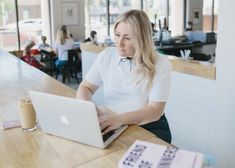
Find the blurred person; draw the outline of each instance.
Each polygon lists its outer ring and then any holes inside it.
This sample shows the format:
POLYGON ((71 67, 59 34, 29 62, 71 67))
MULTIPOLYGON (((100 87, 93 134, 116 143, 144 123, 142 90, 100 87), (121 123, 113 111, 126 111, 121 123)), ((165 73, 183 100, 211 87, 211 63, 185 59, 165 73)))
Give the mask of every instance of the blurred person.
POLYGON ((83 42, 91 42, 93 44, 97 44, 97 32, 95 31, 91 31, 90 33, 90 37, 89 37, 83 42))
POLYGON ((156 27, 155 29, 155 24, 151 22, 152 34, 154 37, 157 32, 156 27))
POLYGON ((40 43, 38 48, 41 49, 41 48, 50 47, 50 45, 46 43, 47 37, 42 35, 41 37, 42 43, 40 43))
POLYGON ((68 32, 66 28, 62 26, 57 32, 57 37, 53 47, 54 51, 56 54, 58 58, 55 62, 55 65, 58 71, 61 71, 61 67, 67 64, 68 58, 68 50, 73 49, 73 41, 69 36, 68 32))
POLYGON ((44 68, 46 65, 42 62, 38 61, 33 55, 38 55, 39 53, 40 52, 36 49, 31 49, 35 46, 35 42, 31 40, 32 41, 29 41, 24 50, 23 55, 21 58, 21 59, 30 65, 40 69, 44 68))

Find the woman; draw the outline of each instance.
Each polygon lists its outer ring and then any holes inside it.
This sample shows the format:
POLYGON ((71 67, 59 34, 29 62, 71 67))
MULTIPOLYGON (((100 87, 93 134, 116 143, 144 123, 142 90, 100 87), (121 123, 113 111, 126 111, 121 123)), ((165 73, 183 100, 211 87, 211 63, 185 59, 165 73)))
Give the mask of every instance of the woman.
POLYGON ((59 69, 66 64, 67 64, 68 58, 68 50, 73 49, 73 41, 68 35, 67 29, 66 28, 62 26, 57 32, 57 38, 54 45, 54 50, 58 58, 55 63, 57 70, 61 70, 59 69))
POLYGON ((39 51, 36 49, 32 50, 32 49, 35 45, 35 42, 31 40, 32 41, 29 41, 24 50, 23 55, 21 58, 21 59, 30 65, 39 69, 42 69, 47 65, 39 61, 35 58, 36 57, 31 55, 35 55, 39 54, 39 51))
POLYGON ((103 115, 99 115, 99 119, 101 128, 105 133, 117 128, 122 125, 137 124, 148 130, 169 143, 171 142, 171 134, 168 123, 163 111, 169 94, 171 75, 171 65, 166 57, 162 57, 157 54, 152 39, 152 34, 151 25, 147 16, 143 11, 135 10, 131 10, 121 15, 114 26, 115 42, 116 47, 111 47, 106 49, 98 55, 98 57, 85 78, 81 83, 77 92, 77 98, 85 100, 91 100, 92 96, 97 89, 102 85, 103 85, 106 110, 110 113, 106 113, 104 109, 98 109, 103 115))

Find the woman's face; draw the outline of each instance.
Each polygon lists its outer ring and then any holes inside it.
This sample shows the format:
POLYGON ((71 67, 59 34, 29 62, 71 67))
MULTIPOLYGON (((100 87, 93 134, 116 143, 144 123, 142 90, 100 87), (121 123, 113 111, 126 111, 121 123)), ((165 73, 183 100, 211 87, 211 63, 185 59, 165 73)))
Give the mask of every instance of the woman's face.
POLYGON ((133 36, 131 32, 131 30, 129 24, 124 22, 120 22, 117 26, 114 33, 115 37, 115 39, 114 37, 116 47, 118 51, 119 55, 126 57, 133 57, 135 53, 135 50, 132 41, 133 36))

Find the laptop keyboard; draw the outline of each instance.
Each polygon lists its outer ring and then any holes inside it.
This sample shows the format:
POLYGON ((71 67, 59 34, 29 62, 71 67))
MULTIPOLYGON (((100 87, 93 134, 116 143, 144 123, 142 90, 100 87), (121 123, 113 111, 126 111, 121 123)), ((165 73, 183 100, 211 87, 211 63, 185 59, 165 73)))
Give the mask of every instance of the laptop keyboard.
POLYGON ((111 131, 110 131, 107 133, 103 135, 102 134, 103 142, 104 142, 116 132, 113 130, 111 131))

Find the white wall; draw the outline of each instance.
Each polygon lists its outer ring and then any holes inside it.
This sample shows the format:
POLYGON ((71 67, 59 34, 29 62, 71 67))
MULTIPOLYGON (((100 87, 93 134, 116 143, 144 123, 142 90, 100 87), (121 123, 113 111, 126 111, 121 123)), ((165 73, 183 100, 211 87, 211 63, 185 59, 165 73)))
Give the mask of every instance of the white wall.
POLYGON ((170 97, 165 110, 166 115, 169 121, 172 133, 172 143, 177 146, 181 148, 195 151, 199 151, 207 154, 210 153, 211 147, 211 140, 212 138, 210 134, 211 128, 211 121, 214 109, 215 95, 215 80, 211 80, 199 77, 178 72, 172 72, 172 81, 171 92, 170 97))
POLYGON ((78 23, 80 24, 74 25, 67 25, 68 28, 71 34, 72 33, 73 35, 75 40, 77 40, 81 39, 81 40, 85 39, 85 21, 84 4, 84 0, 51 0, 51 8, 52 26, 52 41, 55 40, 57 30, 63 25, 62 18, 62 3, 67 2, 74 2, 78 4, 78 15, 79 13, 78 19, 78 23))
POLYGON ((219 3, 219 7, 218 30, 216 64, 217 69, 216 92, 215 96, 216 100, 215 104, 216 106, 216 110, 213 117, 213 146, 214 147, 213 151, 218 158, 219 166, 217 167, 234 168, 235 166, 234 154, 235 148, 235 88, 234 90, 235 82, 235 49, 234 45, 235 31, 235 23, 232 19, 235 15, 235 9, 234 11, 235 1, 233 0, 220 0, 219 3))
POLYGON ((175 36, 182 35, 184 31, 184 27, 183 29, 184 23, 182 22, 184 22, 183 18, 184 16, 184 12, 183 8, 184 4, 184 0, 171 0, 172 5, 171 3, 172 8, 170 9, 172 9, 170 17, 170 29, 172 32, 172 34, 170 35, 175 36))
MULTIPOLYGON (((97 57, 97 53, 95 53, 87 51, 82 51, 82 78, 84 79, 90 68, 93 64, 97 57)), ((104 97, 103 91, 103 87, 100 87, 95 93, 92 98, 92 99, 95 103, 97 105, 102 105, 100 106, 104 105, 104 101, 103 97, 104 97)))

